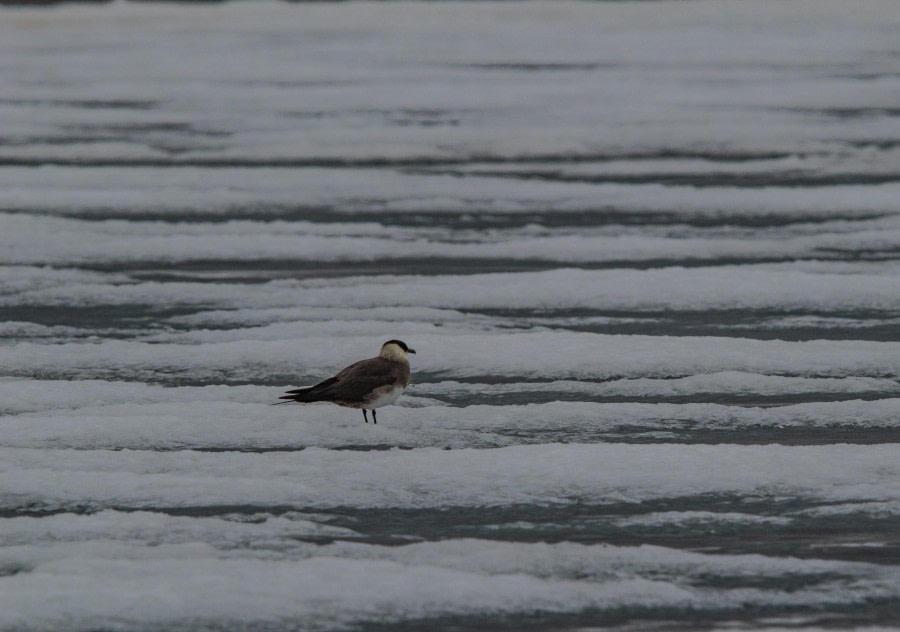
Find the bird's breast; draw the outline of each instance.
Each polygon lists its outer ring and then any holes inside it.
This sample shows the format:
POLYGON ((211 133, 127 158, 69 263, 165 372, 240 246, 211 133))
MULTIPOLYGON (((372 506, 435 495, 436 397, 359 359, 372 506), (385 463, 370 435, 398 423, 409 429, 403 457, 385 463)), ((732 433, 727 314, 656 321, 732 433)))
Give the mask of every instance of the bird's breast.
POLYGON ((393 403, 398 399, 405 389, 405 387, 397 385, 391 385, 374 390, 366 400, 364 407, 368 409, 372 409, 388 405, 393 403))

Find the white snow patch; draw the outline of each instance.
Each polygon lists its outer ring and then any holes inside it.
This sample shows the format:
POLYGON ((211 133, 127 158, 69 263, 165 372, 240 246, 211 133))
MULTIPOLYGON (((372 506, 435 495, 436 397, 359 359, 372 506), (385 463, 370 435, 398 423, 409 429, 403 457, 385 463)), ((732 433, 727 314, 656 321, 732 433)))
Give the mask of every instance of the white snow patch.
POLYGON ((267 505, 319 508, 332 506, 383 507, 501 506, 506 504, 630 501, 704 494, 740 494, 744 496, 789 496, 838 501, 896 500, 900 495, 900 462, 895 445, 762 446, 694 445, 553 444, 536 446, 515 446, 486 450, 444 450, 429 448, 415 450, 359 453, 311 448, 300 452, 255 454, 228 453, 55 450, 0 448, 0 469, 4 482, 0 504, 5 507, 38 506, 50 508, 78 506, 147 508, 156 506, 267 505))

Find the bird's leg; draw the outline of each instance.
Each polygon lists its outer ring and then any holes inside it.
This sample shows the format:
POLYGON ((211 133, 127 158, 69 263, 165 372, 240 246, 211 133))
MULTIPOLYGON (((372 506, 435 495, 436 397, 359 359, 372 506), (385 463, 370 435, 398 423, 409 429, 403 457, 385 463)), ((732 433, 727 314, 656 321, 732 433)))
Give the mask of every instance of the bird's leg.
MULTIPOLYGON (((365 423, 368 423, 367 411, 363 408, 362 410, 364 415, 365 423)), ((373 413, 374 415, 374 410, 373 413)))
POLYGON ((372 410, 373 416, 373 424, 377 424, 377 420, 376 411, 375 409, 372 410))

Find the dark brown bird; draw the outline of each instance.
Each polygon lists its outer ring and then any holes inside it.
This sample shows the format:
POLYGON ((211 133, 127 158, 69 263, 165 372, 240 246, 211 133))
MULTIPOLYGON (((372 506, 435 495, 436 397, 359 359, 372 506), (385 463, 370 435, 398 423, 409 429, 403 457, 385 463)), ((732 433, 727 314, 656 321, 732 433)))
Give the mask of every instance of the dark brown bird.
POLYGON ((368 423, 367 411, 372 410, 373 422, 377 424, 376 408, 392 404, 403 393, 409 382, 410 372, 408 353, 417 353, 402 341, 394 339, 383 343, 379 356, 359 361, 343 369, 334 376, 313 386, 290 390, 278 399, 302 403, 330 402, 344 407, 362 409, 366 423, 368 423))

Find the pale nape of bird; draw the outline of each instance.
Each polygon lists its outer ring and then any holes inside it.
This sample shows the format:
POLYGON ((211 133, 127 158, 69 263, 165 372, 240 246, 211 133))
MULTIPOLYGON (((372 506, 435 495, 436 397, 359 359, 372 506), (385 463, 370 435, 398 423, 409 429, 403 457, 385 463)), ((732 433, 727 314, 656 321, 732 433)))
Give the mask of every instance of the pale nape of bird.
POLYGON ((391 404, 403 393, 409 382, 410 372, 408 353, 417 353, 402 341, 394 339, 384 343, 377 357, 361 360, 343 369, 334 376, 312 386, 288 391, 280 399, 301 403, 330 402, 345 407, 362 409, 366 423, 368 423, 367 411, 372 410, 373 422, 377 424, 376 408, 391 404))

